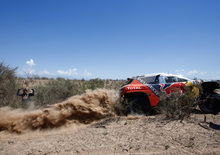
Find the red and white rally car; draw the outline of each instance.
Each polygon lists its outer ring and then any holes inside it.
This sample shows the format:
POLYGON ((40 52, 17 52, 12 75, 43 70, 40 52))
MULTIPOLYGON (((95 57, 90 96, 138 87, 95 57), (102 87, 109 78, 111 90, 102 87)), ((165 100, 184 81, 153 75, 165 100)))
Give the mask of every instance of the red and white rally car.
MULTIPOLYGON (((122 87, 120 91, 121 100, 125 103, 129 103, 130 109, 132 109, 134 113, 136 109, 142 109, 143 111, 147 111, 153 107, 157 106, 160 100, 160 95, 163 93, 168 94, 168 95, 173 92, 179 91, 180 92, 184 92, 186 86, 193 86, 199 83, 197 82, 199 81, 191 80, 190 79, 177 75, 168 74, 162 73, 157 73, 159 74, 155 74, 139 76, 131 78, 128 78, 127 82, 122 87)), ((202 83, 203 91, 204 92, 199 92, 199 88, 195 88, 194 91, 195 96, 200 96, 199 98, 204 102, 200 102, 202 103, 203 107, 208 107, 203 105, 211 105, 206 101, 207 97, 214 96, 218 96, 219 98, 219 94, 214 93, 214 89, 215 89, 219 88, 219 84, 216 82, 204 82, 202 83), (209 90, 207 95, 207 92, 208 88, 209 90)), ((219 103, 218 104, 214 103, 216 110, 216 104, 219 108, 220 102, 220 98, 218 99, 217 99, 219 103)), ((213 111, 213 106, 212 109, 213 111)))

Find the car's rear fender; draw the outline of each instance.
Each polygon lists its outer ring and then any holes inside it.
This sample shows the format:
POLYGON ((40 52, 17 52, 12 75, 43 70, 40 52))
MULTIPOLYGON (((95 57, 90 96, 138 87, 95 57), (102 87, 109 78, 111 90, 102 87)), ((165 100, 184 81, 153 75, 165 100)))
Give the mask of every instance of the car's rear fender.
POLYGON ((150 105, 152 106, 156 106, 158 104, 159 100, 159 98, 157 94, 155 94, 153 90, 148 86, 144 84, 143 84, 137 80, 133 80, 131 83, 124 86, 123 87, 121 90, 121 96, 124 97, 134 95, 140 95, 142 94, 146 96, 149 101, 150 105))

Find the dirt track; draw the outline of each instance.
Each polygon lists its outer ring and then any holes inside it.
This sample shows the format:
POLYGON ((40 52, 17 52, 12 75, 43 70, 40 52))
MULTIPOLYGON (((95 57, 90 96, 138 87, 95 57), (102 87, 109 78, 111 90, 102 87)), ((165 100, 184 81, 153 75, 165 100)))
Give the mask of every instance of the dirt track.
MULTIPOLYGON (((131 153, 138 154, 220 154, 220 131, 210 129, 210 130, 205 129, 198 125, 199 119, 202 120, 202 115, 196 115, 189 121, 181 123, 178 121, 168 121, 161 118, 163 116, 153 116, 148 117, 142 116, 116 117, 107 118, 98 122, 88 125, 72 125, 57 129, 41 131, 32 131, 19 135, 9 133, 5 131, 0 132, 0 154, 20 154, 24 155, 33 154, 127 154, 131 153)), ((208 114, 208 121, 212 121, 212 117, 208 114)), ((220 116, 218 115, 215 119, 219 121, 220 116)))
MULTIPOLYGON (((55 154, 177 154, 181 155, 190 154, 220 154, 220 130, 206 129, 197 124, 203 120, 203 115, 199 114, 194 114, 189 120, 181 122, 179 121, 164 120, 163 115, 149 116, 138 116, 118 117, 111 113, 111 105, 115 103, 117 96, 114 91, 100 89, 78 96, 74 96, 63 102, 54 105, 45 109, 30 111, 21 111, 2 108, 0 112, 0 155, 8 155, 55 154)), ((214 122, 220 125, 220 115, 215 116, 215 120, 213 120, 212 115, 207 115, 207 121, 214 122)))

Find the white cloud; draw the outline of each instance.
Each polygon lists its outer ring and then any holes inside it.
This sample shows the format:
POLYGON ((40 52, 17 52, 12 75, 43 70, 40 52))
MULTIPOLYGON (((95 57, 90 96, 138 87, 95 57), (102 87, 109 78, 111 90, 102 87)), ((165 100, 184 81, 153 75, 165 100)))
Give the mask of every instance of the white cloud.
POLYGON ((36 65, 33 59, 29 59, 31 60, 26 61, 26 64, 31 67, 36 65))
POLYGON ((24 72, 27 74, 36 74, 36 71, 35 70, 30 68, 31 69, 28 69, 24 72))
POLYGON ((46 70, 42 70, 44 71, 40 71, 36 74, 41 75, 53 75, 53 74, 46 70))
POLYGON ((53 77, 57 77, 61 76, 66 77, 73 77, 77 76, 79 78, 87 77, 91 77, 92 76, 92 72, 91 74, 90 72, 86 70, 82 71, 78 71, 77 68, 71 68, 64 70, 66 69, 62 70, 61 69, 54 71, 50 71, 46 69, 44 70, 39 70, 35 68, 36 63, 35 63, 33 59, 29 59, 31 60, 26 61, 26 65, 20 70, 19 70, 18 74, 22 76, 25 76, 26 74, 30 75, 34 75, 53 77))
POLYGON ((91 73, 86 70, 85 70, 83 74, 81 75, 86 76, 92 76, 92 73, 91 73))
POLYGON ((57 73, 61 75, 68 76, 74 76, 78 75, 77 69, 75 68, 71 68, 67 70, 57 70, 57 73))
POLYGON ((199 75, 204 75, 208 73, 196 70, 192 70, 187 72, 186 71, 186 75, 192 76, 199 75))
POLYGON ((180 70, 175 70, 176 73, 180 73, 180 74, 186 71, 183 69, 178 69, 180 70))
POLYGON ((205 77, 206 74, 207 76, 207 72, 201 71, 194 69, 195 70, 190 70, 178 69, 180 70, 176 70, 175 72, 180 75, 185 76, 190 78, 195 77, 205 77))

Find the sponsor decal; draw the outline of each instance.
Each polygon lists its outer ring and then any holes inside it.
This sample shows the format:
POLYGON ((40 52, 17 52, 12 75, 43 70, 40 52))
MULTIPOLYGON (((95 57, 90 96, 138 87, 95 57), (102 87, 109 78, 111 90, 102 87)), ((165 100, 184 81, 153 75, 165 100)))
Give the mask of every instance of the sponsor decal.
POLYGON ((159 96, 159 92, 151 85, 148 85, 148 86, 155 94, 155 95, 159 96))
POLYGON ((140 89, 142 88, 138 86, 136 87, 127 87, 128 90, 131 90, 140 89))

